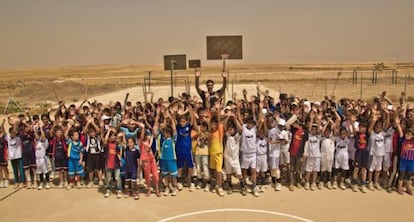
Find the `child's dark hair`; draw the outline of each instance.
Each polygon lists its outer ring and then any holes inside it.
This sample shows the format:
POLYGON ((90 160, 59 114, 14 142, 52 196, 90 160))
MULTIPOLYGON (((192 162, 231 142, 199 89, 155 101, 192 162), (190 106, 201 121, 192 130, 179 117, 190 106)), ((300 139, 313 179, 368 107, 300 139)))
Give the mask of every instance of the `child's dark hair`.
POLYGON ((206 122, 202 122, 200 126, 205 128, 208 129, 209 127, 208 123, 206 122))
POLYGON ((214 123, 218 124, 218 121, 216 117, 212 117, 214 118, 211 118, 210 123, 214 123))
POLYGON ((164 133, 167 133, 171 135, 173 130, 170 126, 166 126, 164 129, 164 133))
POLYGON ((71 129, 69 132, 69 136, 72 137, 73 137, 75 133, 78 133, 79 135, 79 132, 75 130, 71 129))

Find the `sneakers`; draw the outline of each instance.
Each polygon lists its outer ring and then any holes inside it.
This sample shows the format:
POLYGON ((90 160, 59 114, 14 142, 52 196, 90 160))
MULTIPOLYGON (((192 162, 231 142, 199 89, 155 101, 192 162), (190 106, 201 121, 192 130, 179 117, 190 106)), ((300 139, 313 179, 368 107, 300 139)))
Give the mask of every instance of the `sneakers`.
POLYGON ((357 192, 358 190, 358 188, 356 184, 353 184, 352 186, 352 190, 353 192, 357 192))
POLYGON ((282 186, 281 185, 280 183, 276 183, 275 186, 275 191, 281 191, 282 186))
POLYGON ((69 183, 71 184, 68 184, 66 189, 69 190, 72 188, 73 184, 69 183))
POLYGON ((324 185, 322 181, 321 180, 318 184, 318 189, 321 190, 322 190, 323 186, 324 185))
POLYGON ((42 190, 43 188, 42 184, 39 184, 38 189, 38 190, 42 190))
POLYGON ((315 183, 313 183, 312 185, 311 183, 310 190, 312 191, 316 190, 317 187, 315 183))
POLYGON ((101 187, 105 184, 104 183, 101 179, 99 182, 99 186, 101 187))
POLYGON ((377 183, 374 183, 374 188, 379 191, 383 190, 382 189, 381 186, 377 183))
POLYGON ((139 200, 140 198, 140 196, 138 192, 136 191, 134 194, 134 200, 139 200))
POLYGON ((364 185, 361 186, 361 191, 362 193, 366 193, 366 186, 364 185))
POLYGON ((77 185, 76 185, 78 189, 82 189, 80 188, 82 187, 80 182, 77 182, 77 185))
POLYGON ((345 184, 343 183, 345 182, 341 182, 339 186, 339 187, 341 190, 345 190, 346 188, 345 184))
POLYGON ((332 185, 332 189, 337 189, 338 187, 337 183, 335 180, 332 185))
POLYGON ((227 191, 227 194, 230 195, 233 193, 233 188, 231 187, 229 187, 227 191))
POLYGON ((3 186, 5 188, 7 188, 9 184, 9 181, 7 180, 5 180, 3 186))
POLYGON ((289 187, 290 192, 291 191, 294 191, 294 187, 295 188, 293 184, 292 183, 289 187))
POLYGON ((248 195, 247 194, 247 188, 246 187, 242 187, 241 190, 241 194, 244 196, 248 195))
POLYGON ((164 196, 168 196, 170 192, 169 193, 169 188, 166 188, 163 193, 164 196))
POLYGON ((253 188, 252 192, 255 197, 259 197, 259 191, 257 187, 257 186, 253 188))
POLYGON ((116 197, 119 199, 122 198, 122 192, 123 191, 119 190, 118 189, 116 197))
POLYGON ((87 188, 92 188, 93 186, 93 182, 89 182, 87 185, 87 188))
POLYGON ((35 183, 32 183, 31 185, 31 189, 36 189, 36 187, 35 183))
POLYGON ((210 190, 210 185, 208 184, 207 183, 204 189, 204 192, 209 192, 210 190))
POLYGON ((192 183, 190 185, 189 191, 191 192, 195 190, 195 185, 196 184, 192 183))
POLYGON ((217 186, 216 191, 219 196, 224 196, 224 192, 222 187, 218 187, 217 186))
POLYGON ((374 187, 372 182, 371 182, 369 183, 368 184, 368 189, 372 191, 374 191, 374 187))
POLYGON ((200 181, 198 184, 197 182, 196 189, 201 189, 201 187, 202 183, 200 181))
POLYGON ((104 197, 107 198, 109 197, 111 193, 109 189, 107 189, 105 193, 104 197))
POLYGON ((296 185, 296 186, 298 189, 302 189, 303 187, 301 183, 299 181, 296 185))
POLYGON ((49 182, 46 182, 45 189, 50 189, 50 185, 49 182))
POLYGON ((308 182, 306 182, 304 188, 305 190, 309 190, 310 186, 308 182))
POLYGON ((171 193, 172 196, 176 196, 178 193, 178 189, 174 188, 171 193))
POLYGON ((326 188, 330 190, 332 189, 332 185, 331 181, 328 181, 326 184, 326 188))
POLYGON ((0 181, 0 188, 3 188, 4 186, 4 185, 3 181, 0 181))
POLYGON ((181 183, 177 183, 177 187, 180 192, 183 188, 183 184, 181 183))

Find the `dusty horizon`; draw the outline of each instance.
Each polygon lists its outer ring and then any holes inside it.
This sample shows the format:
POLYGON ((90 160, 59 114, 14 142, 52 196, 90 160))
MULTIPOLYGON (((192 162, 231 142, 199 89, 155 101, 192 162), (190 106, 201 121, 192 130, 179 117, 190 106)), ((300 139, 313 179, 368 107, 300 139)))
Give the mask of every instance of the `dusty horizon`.
POLYGON ((201 59, 204 66, 216 65, 219 61, 206 61, 206 35, 243 35, 243 61, 230 61, 234 64, 340 64, 351 63, 406 62, 414 61, 414 29, 410 28, 414 19, 414 2, 403 0, 389 1, 385 0, 345 1, 334 1, 322 0, 293 2, 285 0, 262 0, 253 2, 232 0, 223 2, 216 0, 198 2, 183 0, 176 0, 173 5, 160 0, 148 1, 112 1, 108 0, 66 1, 41 0, 37 1, 24 1, 2 0, 0 10, 0 31, 2 29, 0 45, 0 68, 60 67, 111 64, 161 65, 163 56, 169 54, 186 54, 188 59, 201 59))

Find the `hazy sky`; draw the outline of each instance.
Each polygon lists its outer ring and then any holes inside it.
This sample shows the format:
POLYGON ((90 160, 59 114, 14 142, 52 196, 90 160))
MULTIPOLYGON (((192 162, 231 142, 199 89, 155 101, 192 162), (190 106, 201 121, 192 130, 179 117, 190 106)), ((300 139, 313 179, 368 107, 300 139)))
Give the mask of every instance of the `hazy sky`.
POLYGON ((311 63, 322 62, 337 63, 344 62, 393 60, 414 61, 414 0, 408 0, 273 0, 162 0, 137 1, 117 0, 0 0, 0 67, 81 65, 94 64, 161 64, 163 54, 187 53, 187 58, 195 58, 206 59, 206 35, 243 34, 244 63, 311 63))

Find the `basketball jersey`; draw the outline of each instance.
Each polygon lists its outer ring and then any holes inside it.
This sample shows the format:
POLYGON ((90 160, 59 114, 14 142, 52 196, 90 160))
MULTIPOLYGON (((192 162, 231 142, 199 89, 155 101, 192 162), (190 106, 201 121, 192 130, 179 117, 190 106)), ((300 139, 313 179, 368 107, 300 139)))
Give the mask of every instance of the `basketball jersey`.
POLYGON ((256 126, 255 126, 250 129, 247 128, 247 124, 244 124, 242 127, 242 136, 241 151, 244 153, 256 153, 256 126))
POLYGON ((260 139, 262 138, 257 138, 256 146, 257 154, 258 155, 265 155, 267 154, 267 150, 268 144, 265 137, 264 138, 260 139))

